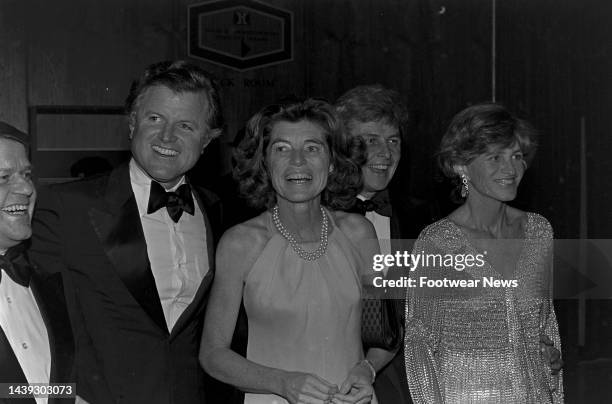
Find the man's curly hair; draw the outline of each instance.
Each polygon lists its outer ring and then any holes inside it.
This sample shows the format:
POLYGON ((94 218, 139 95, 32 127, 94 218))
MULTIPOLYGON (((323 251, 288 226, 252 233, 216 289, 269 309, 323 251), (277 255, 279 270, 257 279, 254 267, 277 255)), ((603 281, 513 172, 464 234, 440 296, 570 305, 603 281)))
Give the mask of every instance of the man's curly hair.
POLYGON ((341 122, 330 104, 322 100, 310 98, 303 101, 296 101, 266 106, 258 112, 247 122, 244 138, 234 150, 234 178, 239 182, 240 194, 255 208, 272 208, 276 203, 276 192, 273 188, 265 161, 272 129, 278 122, 289 122, 294 123, 305 121, 318 125, 324 133, 330 155, 330 162, 334 170, 328 175, 327 184, 322 194, 322 204, 334 209, 347 210, 354 204, 355 197, 362 188, 361 167, 365 160, 363 143, 359 139, 353 140, 348 137, 341 122))

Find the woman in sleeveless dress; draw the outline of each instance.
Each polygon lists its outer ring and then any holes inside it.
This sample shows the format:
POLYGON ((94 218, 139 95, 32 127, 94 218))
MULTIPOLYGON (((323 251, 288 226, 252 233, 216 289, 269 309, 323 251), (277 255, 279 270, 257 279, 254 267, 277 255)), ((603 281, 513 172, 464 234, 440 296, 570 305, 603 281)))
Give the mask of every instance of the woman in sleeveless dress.
POLYGON ((517 118, 499 104, 487 103, 470 106, 455 116, 441 142, 438 160, 445 174, 458 179, 458 187, 465 202, 447 217, 427 227, 415 243, 413 254, 421 256, 421 262, 411 276, 415 281, 415 287, 409 288, 406 309, 405 357, 408 382, 414 403, 563 403, 563 390, 560 355, 560 339, 552 301, 552 226, 543 216, 519 210, 508 205, 516 196, 518 186, 536 148, 535 130, 525 121, 517 118))
POLYGON ((370 403, 373 399, 372 384, 377 370, 382 368, 392 357, 391 353, 378 349, 370 350, 364 358, 361 340, 361 281, 371 268, 371 258, 378 248, 374 231, 370 223, 361 216, 333 210, 348 208, 361 186, 359 166, 349 158, 351 150, 358 152, 358 148, 350 145, 331 106, 323 101, 311 100, 265 107, 248 121, 245 137, 237 149, 235 174, 241 185, 242 192, 254 206, 268 208, 264 213, 227 231, 221 239, 217 252, 216 275, 207 309, 200 354, 201 365, 211 375, 246 392, 245 403, 370 403), (248 341, 246 359, 232 351, 230 345, 241 301, 243 301, 248 320, 248 341))

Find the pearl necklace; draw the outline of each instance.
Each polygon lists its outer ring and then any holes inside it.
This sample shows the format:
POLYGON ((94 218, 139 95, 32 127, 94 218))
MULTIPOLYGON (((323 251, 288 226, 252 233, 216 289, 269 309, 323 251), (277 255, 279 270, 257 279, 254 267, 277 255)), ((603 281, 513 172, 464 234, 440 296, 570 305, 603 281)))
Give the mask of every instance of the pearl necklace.
POLYGON ((322 215, 321 236, 319 246, 313 251, 306 251, 299 245, 295 238, 285 227, 282 223, 279 216, 279 209, 276 205, 273 210, 272 219, 276 228, 283 237, 288 241, 292 248, 298 255, 301 258, 308 261, 313 261, 321 257, 326 252, 328 244, 328 218, 322 206, 320 207, 322 215))

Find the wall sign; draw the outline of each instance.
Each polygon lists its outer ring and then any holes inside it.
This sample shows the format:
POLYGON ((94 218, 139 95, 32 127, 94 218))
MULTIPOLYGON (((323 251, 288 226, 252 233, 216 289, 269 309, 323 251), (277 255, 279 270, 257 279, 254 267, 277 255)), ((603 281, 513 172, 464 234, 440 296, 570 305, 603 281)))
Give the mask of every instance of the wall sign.
POLYGON ((221 0, 191 5, 188 9, 188 50, 189 56, 242 71, 285 62, 293 60, 293 14, 288 11, 253 0, 221 0))

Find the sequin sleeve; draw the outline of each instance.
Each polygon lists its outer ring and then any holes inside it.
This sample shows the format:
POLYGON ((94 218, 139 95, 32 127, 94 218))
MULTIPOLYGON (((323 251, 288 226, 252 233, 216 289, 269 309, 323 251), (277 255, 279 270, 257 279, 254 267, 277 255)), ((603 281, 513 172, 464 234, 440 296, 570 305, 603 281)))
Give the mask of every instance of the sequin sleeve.
MULTIPOLYGON (((561 352, 562 350, 557 321, 553 305, 552 298, 550 301, 550 312, 544 328, 544 334, 554 342, 554 347, 561 352)), ((552 393, 553 403, 564 403, 563 378, 563 369, 556 375, 549 374, 549 382, 552 393)))
MULTIPOLYGON (((548 261, 549 265, 548 290, 547 309, 545 314, 542 318, 542 322, 540 326, 543 334, 554 343, 554 347, 560 352, 562 352, 561 342, 559 333, 558 324, 554 308, 553 297, 553 279, 554 275, 553 264, 553 237, 552 228, 546 219, 540 217, 543 222, 544 235, 549 253, 548 261)), ((563 369, 556 375, 548 374, 549 385, 552 395, 553 403, 564 403, 563 378, 563 369)))
MULTIPOLYGON (((405 360, 408 383, 413 401, 417 403, 440 403, 444 402, 443 393, 440 387, 438 365, 436 361, 436 354, 438 346, 443 313, 442 307, 443 303, 440 299, 435 299, 425 293, 423 288, 408 288, 406 301, 405 316, 405 360)), ((413 253, 436 253, 437 249, 433 241, 422 234, 415 243, 413 253)), ((412 273, 418 285, 419 274, 424 273, 418 268, 412 273)))

